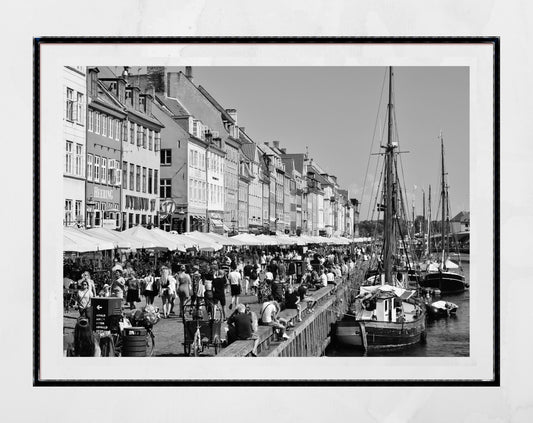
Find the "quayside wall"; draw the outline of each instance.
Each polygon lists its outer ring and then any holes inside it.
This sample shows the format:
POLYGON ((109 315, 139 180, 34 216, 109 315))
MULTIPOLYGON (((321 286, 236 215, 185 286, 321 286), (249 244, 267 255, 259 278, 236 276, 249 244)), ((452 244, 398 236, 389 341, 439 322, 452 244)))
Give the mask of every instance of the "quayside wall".
MULTIPOLYGON (((287 332, 289 339, 281 342, 270 326, 259 326, 257 334, 259 338, 258 357, 317 357, 323 355, 330 341, 334 324, 342 314, 347 311, 353 292, 359 285, 363 276, 363 270, 358 268, 350 274, 337 279, 337 286, 329 285, 311 293, 306 297, 306 301, 300 303, 302 310, 302 322, 297 322, 297 310, 285 310, 281 312, 280 316, 290 321, 295 326, 287 332)), ((220 352, 216 357, 242 357, 251 356, 254 340, 234 341, 220 352)))

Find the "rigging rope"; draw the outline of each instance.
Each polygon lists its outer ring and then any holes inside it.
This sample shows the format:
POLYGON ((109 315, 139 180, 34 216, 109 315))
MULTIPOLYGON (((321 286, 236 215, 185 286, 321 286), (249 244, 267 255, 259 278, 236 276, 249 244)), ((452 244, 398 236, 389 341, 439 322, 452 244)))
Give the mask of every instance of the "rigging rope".
MULTIPOLYGON (((376 118, 373 132, 372 141, 370 148, 370 155, 369 153, 367 164, 363 186, 363 190, 361 196, 361 200, 363 201, 366 185, 371 156, 374 144, 376 132, 378 125, 379 115, 379 111, 381 108, 382 99, 384 90, 387 72, 385 69, 382 85, 380 97, 378 107, 378 111, 376 115, 376 118)), ((367 216, 368 218, 369 210, 368 209, 367 216)), ((379 155, 378 160, 379 162, 379 155)), ((375 179, 376 175, 374 178, 375 179)))

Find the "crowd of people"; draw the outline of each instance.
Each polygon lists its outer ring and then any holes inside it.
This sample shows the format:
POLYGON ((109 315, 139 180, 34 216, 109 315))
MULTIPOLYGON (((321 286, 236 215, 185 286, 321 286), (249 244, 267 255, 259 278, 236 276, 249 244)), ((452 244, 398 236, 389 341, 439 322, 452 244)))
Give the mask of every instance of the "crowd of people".
MULTIPOLYGON (((228 339, 253 339, 258 325, 272 326, 278 331, 281 339, 286 339, 287 322, 278 316, 283 309, 296 309, 298 322, 302 319, 300 305, 309 291, 336 284, 342 276, 354 270, 357 260, 363 258, 363 250, 334 247, 323 247, 315 250, 285 250, 279 249, 265 251, 260 249, 241 251, 234 249, 224 253, 191 256, 175 255, 150 266, 135 259, 122 260, 115 259, 111 269, 112 275, 102 284, 96 284, 92 279, 89 271, 83 271, 79 280, 68 287, 77 291, 77 306, 81 317, 88 320, 92 319, 91 299, 97 296, 122 298, 124 308, 135 309, 139 304, 152 305, 158 295, 161 299, 161 316, 164 320, 172 315, 184 317, 186 305, 189 310, 204 310, 207 318, 214 318, 217 310, 222 320, 227 321, 229 330, 228 339), (260 316, 256 316, 247 306, 241 303, 241 296, 248 296, 246 304, 256 301, 261 304, 260 316), (226 297, 231 298, 227 304, 226 297)), ((257 353, 255 344, 253 354, 257 353)))

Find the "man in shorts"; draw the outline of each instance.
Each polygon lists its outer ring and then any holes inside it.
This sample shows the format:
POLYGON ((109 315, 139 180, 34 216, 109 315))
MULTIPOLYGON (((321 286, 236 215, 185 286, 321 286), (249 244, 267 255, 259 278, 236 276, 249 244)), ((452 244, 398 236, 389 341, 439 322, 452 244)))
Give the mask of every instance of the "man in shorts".
POLYGON ((229 281, 230 285, 231 297, 231 302, 228 309, 231 309, 239 303, 239 297, 241 293, 241 284, 242 278, 241 274, 237 270, 234 264, 231 271, 228 276, 229 281))

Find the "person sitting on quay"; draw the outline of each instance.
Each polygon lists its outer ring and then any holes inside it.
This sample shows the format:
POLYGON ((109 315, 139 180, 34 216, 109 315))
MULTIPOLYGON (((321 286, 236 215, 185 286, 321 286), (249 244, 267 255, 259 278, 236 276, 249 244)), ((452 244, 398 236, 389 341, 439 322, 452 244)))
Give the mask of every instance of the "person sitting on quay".
POLYGON ((283 340, 290 339, 286 332, 287 324, 287 320, 282 318, 278 317, 278 315, 281 310, 279 303, 270 299, 262 304, 260 315, 260 324, 265 326, 269 326, 273 327, 283 340))
POLYGON ((327 287, 328 281, 327 274, 326 276, 325 268, 322 266, 321 265, 319 277, 318 288, 327 287))
POLYGON ((254 333, 252 317, 251 314, 247 313, 245 305, 241 303, 236 306, 234 313, 228 318, 228 339, 230 343, 236 340, 254 340, 254 344, 251 352, 252 356, 257 356, 257 347, 259 342, 258 335, 254 333))
POLYGON ((278 302, 279 303, 283 303, 284 299, 284 287, 282 281, 278 279, 277 279, 272 282, 271 287, 271 294, 274 300, 278 302))
POLYGON ((297 311, 297 321, 300 322, 302 321, 302 317, 300 304, 300 298, 299 294, 295 291, 292 285, 289 285, 289 286, 286 293, 285 294, 285 299, 284 303, 286 309, 296 309, 297 311))

